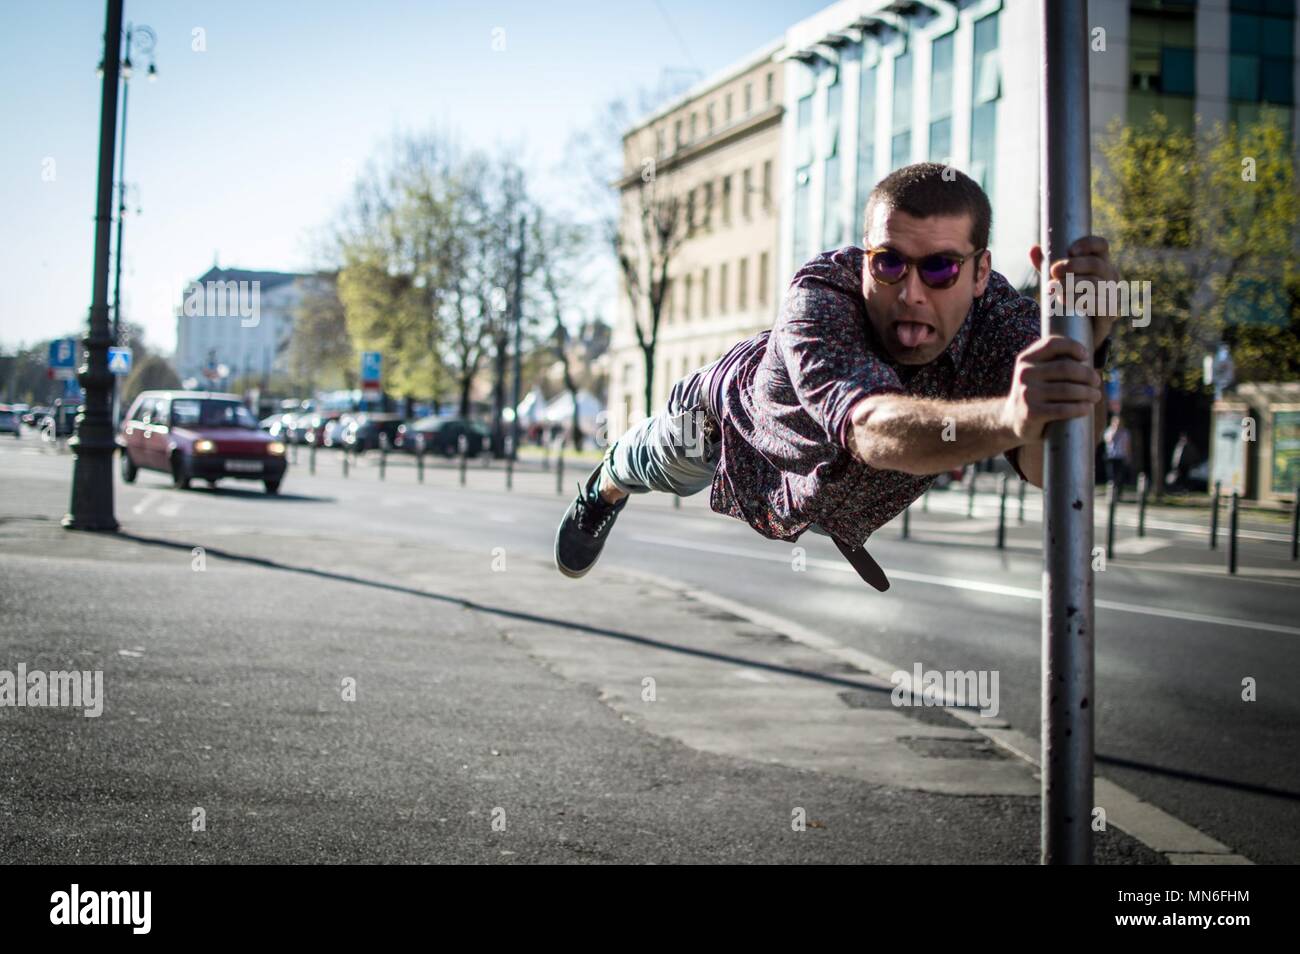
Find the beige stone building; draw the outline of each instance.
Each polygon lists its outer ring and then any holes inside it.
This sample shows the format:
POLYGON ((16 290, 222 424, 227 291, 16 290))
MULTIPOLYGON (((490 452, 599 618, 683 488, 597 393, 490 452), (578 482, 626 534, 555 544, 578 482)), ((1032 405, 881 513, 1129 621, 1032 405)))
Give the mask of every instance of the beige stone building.
MULTIPOLYGON (((783 96, 779 42, 766 48, 690 90, 627 132, 624 138, 624 178, 618 183, 623 199, 623 227, 625 235, 640 229, 641 191, 647 174, 657 177, 656 187, 679 198, 680 213, 694 221, 668 265, 669 285, 660 321, 653 384, 653 411, 663 407, 673 383, 692 370, 713 361, 737 341, 772 326, 778 304, 776 264, 780 216, 778 207, 783 96)), ((610 348, 609 433, 613 438, 645 415, 645 360, 634 333, 632 309, 626 294, 620 293, 610 348)), ((647 309, 641 308, 639 320, 648 331, 647 309)))

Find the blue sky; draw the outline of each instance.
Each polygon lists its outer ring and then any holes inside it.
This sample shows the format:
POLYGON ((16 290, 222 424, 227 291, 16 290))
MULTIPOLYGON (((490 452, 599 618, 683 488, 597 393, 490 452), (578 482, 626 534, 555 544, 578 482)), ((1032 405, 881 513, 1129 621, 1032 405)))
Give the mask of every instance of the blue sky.
MULTIPOLYGON (((664 69, 697 69, 707 76, 778 37, 788 25, 827 5, 826 0, 619 0, 615 2, 524 0, 375 0, 368 2, 127 0, 126 19, 155 29, 159 80, 147 84, 140 73, 132 80, 125 178, 135 186, 126 223, 122 313, 145 326, 147 342, 168 351, 175 346, 175 324, 169 309, 184 282, 204 273, 218 255, 221 266, 294 270, 313 264, 313 235, 342 203, 358 168, 397 131, 452 129, 466 146, 521 144, 543 189, 564 188, 564 147, 573 128, 586 124, 603 102, 656 85, 664 69), (195 29, 203 29, 206 51, 192 49, 195 29), (492 50, 498 28, 506 49, 492 50)), ((5 131, 0 166, 0 346, 8 348, 83 328, 90 303, 100 86, 94 70, 100 56, 105 5, 87 0, 0 0, 0 127, 5 131)))

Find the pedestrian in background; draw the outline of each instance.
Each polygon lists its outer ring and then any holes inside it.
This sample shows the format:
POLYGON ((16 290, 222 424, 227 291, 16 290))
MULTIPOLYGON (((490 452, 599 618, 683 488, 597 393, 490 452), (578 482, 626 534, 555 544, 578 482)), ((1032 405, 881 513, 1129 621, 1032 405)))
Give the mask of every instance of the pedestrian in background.
POLYGON ((1106 451, 1108 479, 1115 484, 1116 491, 1121 497, 1127 478, 1128 465, 1131 451, 1131 441, 1130 434, 1118 415, 1112 415, 1104 435, 1106 451))

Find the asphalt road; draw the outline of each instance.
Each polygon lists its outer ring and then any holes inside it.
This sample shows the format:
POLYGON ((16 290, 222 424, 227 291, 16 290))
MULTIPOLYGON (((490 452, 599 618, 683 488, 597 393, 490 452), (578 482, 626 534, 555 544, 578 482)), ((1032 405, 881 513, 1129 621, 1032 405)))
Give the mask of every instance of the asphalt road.
MULTIPOLYGON (((1300 861, 1300 702, 1300 575, 1290 561, 1284 533, 1259 524, 1258 539, 1243 540, 1241 578, 1220 573, 1221 555, 1207 552, 1203 535, 1154 528, 1132 554, 1115 555, 1097 576, 1097 772, 1261 864, 1300 861), (1257 702, 1242 701, 1244 679, 1257 680, 1257 702)), ((622 567, 678 580, 800 624, 904 668, 1000 671, 1000 716, 1031 737, 1039 735, 1040 559, 1033 498, 1025 527, 1011 526, 1007 551, 993 549, 994 500, 982 499, 975 520, 964 518, 964 495, 936 493, 929 513, 913 512, 910 540, 900 541, 898 524, 881 529, 867 545, 894 582, 884 595, 861 583, 827 540, 808 533, 793 546, 763 539, 741 523, 709 512, 702 493, 677 508, 657 495, 635 498, 621 516, 600 567, 580 582, 555 575, 554 586, 586 589, 599 599, 601 569, 622 567), (802 569, 795 546, 805 550, 802 569)), ((198 526, 270 532, 307 526, 354 525, 373 535, 486 551, 498 546, 543 558, 550 553, 555 527, 582 473, 570 469, 563 496, 556 496, 553 475, 521 471, 507 494, 502 472, 470 464, 463 489, 453 468, 431 466, 421 486, 408 460, 394 460, 382 482, 373 461, 364 461, 343 479, 338 456, 322 453, 314 477, 302 462, 287 476, 281 498, 266 498, 257 485, 232 482, 213 490, 173 491, 163 475, 143 473, 134 487, 119 486, 118 515, 125 525, 145 513, 153 523, 178 530, 198 526)), ((1161 514, 1148 524, 1185 522, 1186 518, 1161 514)))

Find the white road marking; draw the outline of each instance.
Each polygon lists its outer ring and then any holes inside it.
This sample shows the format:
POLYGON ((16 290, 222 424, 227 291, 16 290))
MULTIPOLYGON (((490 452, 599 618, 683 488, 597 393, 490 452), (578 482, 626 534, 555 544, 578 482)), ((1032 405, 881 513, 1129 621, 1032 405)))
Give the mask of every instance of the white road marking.
MULTIPOLYGON (((1095 608, 1223 626, 1227 626, 1300 636, 1300 627, 1181 611, 1108 600, 1096 599, 1095 608)), ((1041 602, 1041 591, 979 580, 934 575, 887 568, 886 575, 892 580, 900 580, 1041 602)), ((675 539, 636 533, 631 538, 642 542, 789 564, 791 558, 787 555, 760 553, 742 548, 717 544, 689 543, 675 539)), ((806 565, 852 574, 856 573, 847 562, 807 558, 806 565)))
POLYGON ((1116 554, 1126 554, 1141 555, 1172 546, 1172 541, 1148 537, 1134 537, 1118 541, 1115 545, 1112 552, 1116 554))
POLYGON ((150 492, 143 499, 132 508, 132 513, 136 515, 142 514, 158 499, 158 494, 150 492))

